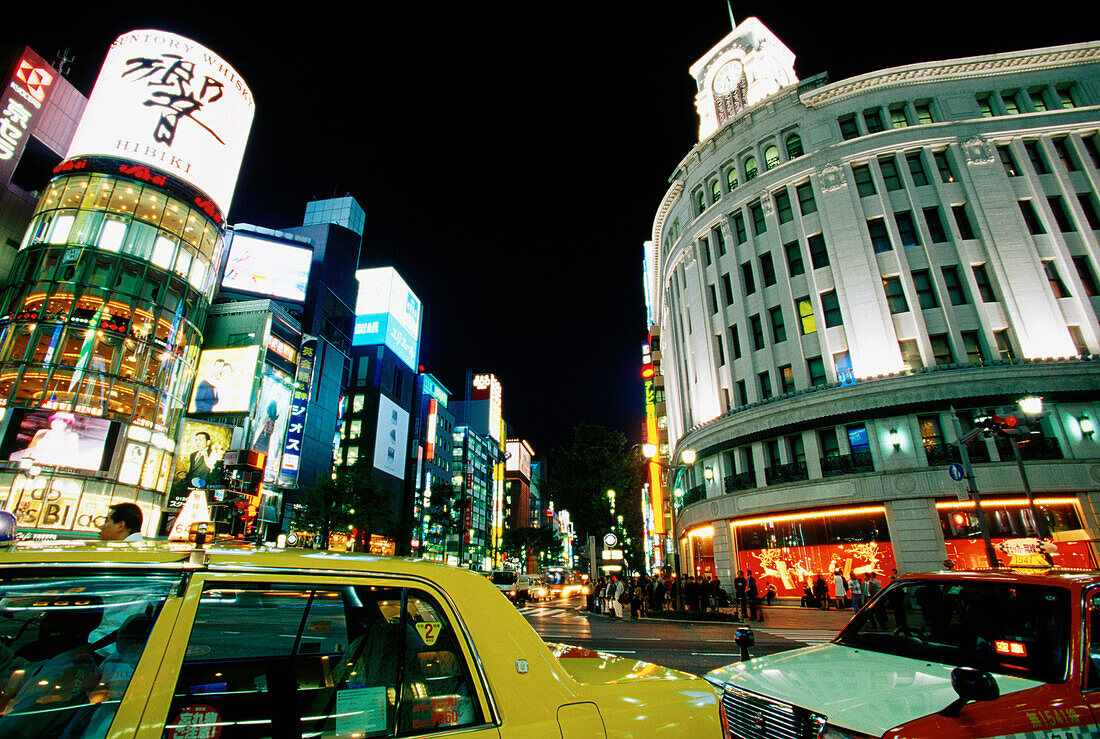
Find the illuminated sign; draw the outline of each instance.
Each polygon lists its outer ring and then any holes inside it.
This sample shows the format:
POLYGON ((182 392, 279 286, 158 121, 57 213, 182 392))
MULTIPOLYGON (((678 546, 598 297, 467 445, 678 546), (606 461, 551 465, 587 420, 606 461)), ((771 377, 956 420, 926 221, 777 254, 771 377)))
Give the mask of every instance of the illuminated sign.
POLYGON ((425 459, 431 462, 434 458, 434 451, 438 421, 438 403, 433 397, 429 401, 429 408, 427 430, 425 437, 426 444, 425 459))
POLYGON ((289 362, 295 363, 297 359, 297 352, 291 345, 271 333, 267 339, 267 347, 268 349, 289 362))
POLYGON ((383 345, 389 348, 414 372, 418 367, 418 355, 422 313, 422 303, 396 271, 392 267, 358 270, 355 275, 360 284, 355 311, 356 315, 352 342, 354 346, 383 345))
POLYGON ((490 437, 500 444, 503 439, 502 400, 502 386, 495 376, 488 374, 480 374, 473 377, 471 396, 473 400, 489 400, 488 432, 490 437))
POLYGON ((0 183, 8 182, 25 147, 34 123, 51 89, 56 73, 44 60, 27 46, 20 56, 13 74, 0 94, 0 183))
MULTIPOLYGON (((665 523, 664 508, 664 490, 660 466, 654 461, 650 461, 648 465, 649 469, 649 483, 650 503, 653 513, 654 534, 665 535, 667 528, 665 523)), ((651 378, 644 381, 646 416, 646 436, 648 443, 656 445, 660 449, 660 438, 657 423, 657 415, 654 382, 651 378)))
POLYGON ((203 350, 200 356, 195 387, 189 408, 189 413, 231 413, 246 412, 251 409, 256 370, 259 358, 259 345, 243 347, 203 350))
POLYGON ((374 454, 374 467, 402 480, 405 476, 405 456, 407 445, 410 414, 384 395, 380 395, 374 454))
POLYGON ((241 291, 298 302, 304 302, 312 259, 312 249, 296 246, 283 241, 261 238, 237 232, 233 235, 229 247, 229 253, 222 284, 225 289, 241 291))
POLYGON ((300 462, 301 448, 314 364, 314 356, 317 346, 317 337, 307 335, 303 336, 288 418, 280 473, 283 478, 293 482, 297 477, 300 462))
POLYGON ((428 396, 437 400, 442 407, 446 408, 448 403, 449 397, 448 392, 429 375, 423 374, 421 376, 423 380, 423 393, 428 396))
POLYGON ((163 171, 194 186, 214 200, 212 205, 225 214, 231 201, 255 109, 251 91, 232 66, 211 51, 189 39, 168 32, 156 30, 135 30, 119 36, 110 47, 66 157, 97 156, 122 158, 163 171))

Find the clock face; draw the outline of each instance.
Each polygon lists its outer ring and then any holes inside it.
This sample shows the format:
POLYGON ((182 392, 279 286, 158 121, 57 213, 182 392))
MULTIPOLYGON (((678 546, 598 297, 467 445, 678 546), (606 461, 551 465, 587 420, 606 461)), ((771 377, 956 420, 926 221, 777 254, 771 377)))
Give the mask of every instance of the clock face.
POLYGON ((735 90, 743 74, 743 64, 738 60, 731 60, 722 66, 715 74, 712 85, 715 92, 720 95, 725 95, 735 90))

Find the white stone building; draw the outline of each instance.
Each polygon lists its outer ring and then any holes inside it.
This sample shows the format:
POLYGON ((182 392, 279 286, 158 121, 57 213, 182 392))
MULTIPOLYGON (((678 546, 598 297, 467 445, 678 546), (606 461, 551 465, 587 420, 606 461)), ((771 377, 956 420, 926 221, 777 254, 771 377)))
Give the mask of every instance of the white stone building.
POLYGON ((1028 535, 1033 521, 1013 447, 1018 440, 1026 478, 1057 543, 1059 564, 1096 567, 1093 541, 1100 527, 1094 507, 1100 485, 1100 436, 1092 432, 1100 410, 1100 134, 1100 42, 909 65, 830 83, 823 76, 797 81, 791 52, 759 21, 749 18, 694 65, 701 138, 676 169, 645 248, 647 284, 672 461, 688 448, 698 454, 693 466, 669 469, 669 482, 684 491, 675 528, 682 572, 714 574, 727 585, 739 569, 752 569, 786 595, 800 595, 806 577, 839 569, 851 575, 940 568, 945 558, 967 567, 987 561, 975 508, 948 470, 960 455, 952 441, 1026 395, 1042 396, 1046 408, 1023 437, 977 437, 967 448, 995 544, 1028 535))

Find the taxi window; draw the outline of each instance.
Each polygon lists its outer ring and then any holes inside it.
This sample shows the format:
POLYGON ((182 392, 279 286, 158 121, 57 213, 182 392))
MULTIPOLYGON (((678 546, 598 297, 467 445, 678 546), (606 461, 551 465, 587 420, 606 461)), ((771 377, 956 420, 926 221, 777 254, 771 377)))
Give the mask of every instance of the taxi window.
POLYGON ((1066 679, 1069 637, 1069 594, 1065 588, 1003 582, 923 579, 895 582, 854 618, 838 637, 839 643, 865 649, 1049 682, 1061 682, 1066 679))
POLYGON ((76 576, 26 577, 0 576, 0 732, 0 736, 38 736, 101 737, 106 734, 141 656, 157 615, 170 592, 181 583, 180 576, 76 576))
POLYGON ((1088 658, 1086 666, 1086 690, 1100 690, 1100 589, 1091 589, 1086 596, 1087 610, 1088 642, 1088 658))
POLYGON ((430 595, 413 589, 354 586, 308 586, 207 583, 200 602, 165 725, 166 738, 216 731, 221 739, 241 737, 360 737, 411 736, 484 723, 473 684, 451 624, 430 595))

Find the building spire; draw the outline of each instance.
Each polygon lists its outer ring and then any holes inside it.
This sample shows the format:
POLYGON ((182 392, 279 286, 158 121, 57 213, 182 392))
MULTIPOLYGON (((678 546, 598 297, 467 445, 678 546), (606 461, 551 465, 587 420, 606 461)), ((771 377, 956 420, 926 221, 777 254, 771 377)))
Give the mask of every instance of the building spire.
POLYGON ((729 15, 731 27, 731 30, 735 30, 737 25, 733 14, 732 9, 731 0, 727 0, 727 7, 729 15))

